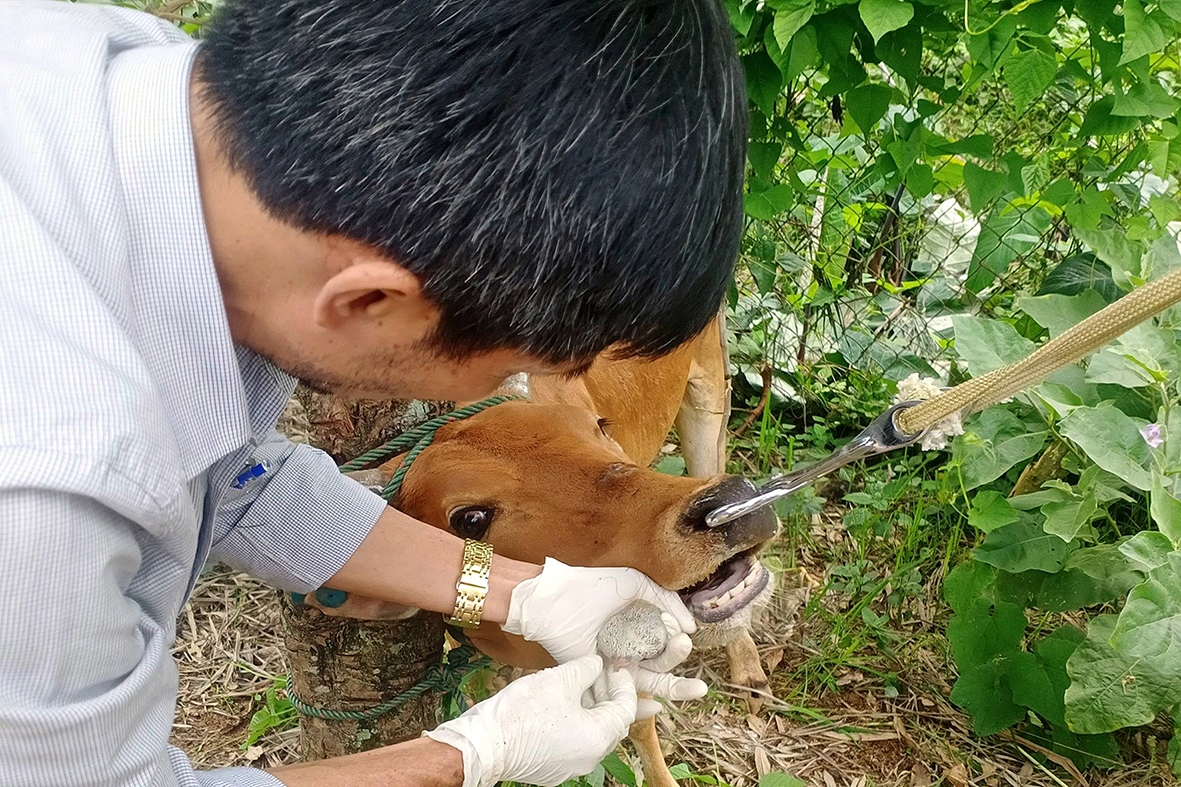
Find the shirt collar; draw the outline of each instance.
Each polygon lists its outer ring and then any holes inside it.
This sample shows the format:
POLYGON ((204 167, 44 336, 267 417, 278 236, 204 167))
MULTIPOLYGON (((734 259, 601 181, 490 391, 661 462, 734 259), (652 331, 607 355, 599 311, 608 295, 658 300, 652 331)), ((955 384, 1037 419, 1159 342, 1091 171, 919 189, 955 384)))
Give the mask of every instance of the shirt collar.
POLYGON ((188 43, 143 47, 120 52, 108 66, 108 95, 112 141, 125 202, 130 273, 128 298, 131 304, 130 329, 174 427, 186 473, 192 478, 206 471, 212 463, 249 441, 252 434, 250 411, 204 224, 189 115, 189 79, 196 45, 188 43))

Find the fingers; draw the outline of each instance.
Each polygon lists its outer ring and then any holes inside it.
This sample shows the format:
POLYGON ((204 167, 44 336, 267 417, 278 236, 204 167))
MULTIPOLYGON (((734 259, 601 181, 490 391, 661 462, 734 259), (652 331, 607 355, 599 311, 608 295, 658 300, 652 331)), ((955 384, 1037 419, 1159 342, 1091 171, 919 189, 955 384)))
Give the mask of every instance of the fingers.
POLYGON ((619 669, 606 672, 607 693, 605 699, 587 711, 589 720, 597 724, 617 743, 626 733, 628 728, 636 720, 638 700, 634 678, 628 670, 619 669))
POLYGON ((646 698, 639 698, 637 704, 636 721, 641 721, 645 719, 650 718, 663 711, 663 707, 657 700, 646 698))
POLYGON ((573 660, 562 665, 550 669, 561 672, 580 693, 591 690, 597 679, 603 672, 603 662, 601 657, 596 654, 590 654, 573 660))
POLYGON ((600 671, 589 690, 583 692, 581 699, 582 708, 587 709, 591 708, 608 697, 608 686, 605 671, 600 671))
POLYGON ((650 602, 658 606, 675 620, 678 631, 688 634, 694 633, 697 628, 696 622, 692 614, 676 593, 663 588, 648 580, 647 592, 641 594, 650 602))
POLYGON ((664 672, 654 672, 644 669, 640 669, 635 680, 637 690, 642 692, 674 701, 682 701, 695 700, 704 697, 708 690, 707 685, 702 681, 697 679, 681 677, 664 672))
POLYGON ((687 658, 692 649, 692 643, 689 635, 681 633, 671 634, 663 652, 654 658, 640 662, 640 668, 656 672, 668 672, 681 663, 687 658))

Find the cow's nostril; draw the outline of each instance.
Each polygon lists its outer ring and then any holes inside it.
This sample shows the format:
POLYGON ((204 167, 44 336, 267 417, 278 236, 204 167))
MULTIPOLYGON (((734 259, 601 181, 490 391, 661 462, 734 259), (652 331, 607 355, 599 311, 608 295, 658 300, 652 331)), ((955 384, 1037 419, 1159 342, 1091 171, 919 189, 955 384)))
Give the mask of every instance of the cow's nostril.
MULTIPOLYGON (((749 480, 740 476, 726 476, 717 483, 703 490, 693 502, 689 505, 684 513, 685 524, 694 530, 710 530, 705 520, 708 514, 722 506, 752 498, 757 492, 755 485, 749 480)), ((749 517, 743 517, 733 522, 727 523, 716 529, 725 532, 743 529, 742 522, 749 517)), ((767 512, 771 520, 775 519, 773 513, 767 512)), ((762 512, 756 512, 752 516, 757 516, 762 512)))

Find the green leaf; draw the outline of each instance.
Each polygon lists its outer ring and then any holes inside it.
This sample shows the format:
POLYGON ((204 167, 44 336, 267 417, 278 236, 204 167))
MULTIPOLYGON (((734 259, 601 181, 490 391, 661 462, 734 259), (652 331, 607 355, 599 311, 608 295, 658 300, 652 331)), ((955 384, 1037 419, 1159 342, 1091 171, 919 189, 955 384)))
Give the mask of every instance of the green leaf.
POLYGON ((1017 604, 1004 602, 990 603, 986 601, 977 601, 964 613, 954 615, 948 624, 947 633, 956 664, 962 669, 989 662, 999 657, 1008 657, 1019 650, 1027 624, 1024 608, 1017 604))
POLYGON ((981 212, 985 209, 997 198, 1004 194, 1008 186, 1008 179, 1004 174, 981 167, 969 161, 965 163, 963 176, 965 187, 968 191, 969 203, 972 209, 977 212, 981 212))
POLYGON ((1143 581, 1144 573, 1136 569, 1132 561, 1113 545, 1101 544, 1074 552, 1066 560, 1062 571, 1047 577, 1039 589, 1036 599, 1036 606, 1046 611, 1057 612, 1073 611, 1123 599, 1131 588, 1143 581))
POLYGON ((1154 471, 1151 494, 1150 513, 1160 532, 1174 543, 1181 543, 1181 501, 1174 497, 1166 487, 1164 477, 1158 472, 1154 471))
POLYGON ((775 39, 785 51, 797 31, 810 20, 815 10, 815 0, 774 0, 771 4, 775 11, 773 27, 775 39))
POLYGON ((969 524, 987 534, 996 529, 1019 521, 1020 515, 1003 495, 997 492, 989 490, 979 492, 972 500, 968 516, 969 524))
POLYGON ((992 213, 983 220, 970 263, 966 287, 977 294, 1005 274, 1014 260, 1038 247, 1043 234, 1050 227, 1050 216, 1039 207, 1027 207, 1000 214, 992 213))
POLYGON ((748 159, 756 177, 763 178, 769 177, 778 161, 782 152, 782 144, 777 142, 751 142, 748 151, 748 159))
MULTIPOLYGON (((1106 348, 1095 353, 1089 361, 1085 378, 1089 382, 1099 384, 1112 384, 1130 388, 1146 387, 1155 381, 1151 372, 1127 354, 1111 348, 1106 348)), ((1157 368, 1154 363, 1151 368, 1157 368)))
POLYGON ((1042 512, 1046 517, 1042 527, 1045 532, 1059 537, 1065 542, 1070 542, 1076 538, 1081 530, 1088 525, 1095 516, 1098 509, 1097 502, 1093 494, 1087 494, 1069 502, 1050 503, 1042 507, 1042 512))
POLYGON ((1061 693, 1057 692, 1045 666, 1035 654, 1027 652, 1020 652, 1009 658, 1004 665, 1016 702, 1035 711, 1043 717, 1053 721, 1055 717, 1062 720, 1054 723, 1064 723, 1064 704, 1061 693))
POLYGON ((1158 5, 1162 12, 1175 21, 1181 22, 1181 0, 1159 0, 1158 5))
POLYGON ((888 86, 875 83, 868 83, 852 90, 847 94, 846 109, 864 136, 868 136, 887 111, 896 91, 888 86))
POLYGON ((1038 691, 1039 678, 1034 676, 1035 683, 1029 687, 1031 693, 1027 696, 1015 679, 1014 687, 1017 694, 1025 704, 1056 727, 1065 727, 1065 710, 1064 695, 1069 683, 1066 667, 1069 658, 1085 638, 1085 634, 1074 626, 1067 625, 1059 628, 1037 642, 1034 648, 1038 665, 1050 686, 1049 691, 1038 691))
POLYGON ((1061 433, 1078 445, 1089 458, 1102 468, 1116 475, 1135 488, 1146 491, 1151 488, 1151 474, 1144 468, 1150 459, 1148 447, 1133 420, 1108 402, 1096 407, 1083 407, 1075 410, 1061 421, 1061 433))
POLYGON ((758 782, 758 787, 807 787, 806 783, 798 778, 788 774, 777 772, 769 772, 760 778, 758 782))
POLYGON ((982 599, 995 600, 994 593, 998 570, 991 566, 974 560, 967 560, 954 568, 948 575, 943 583, 944 598, 955 613, 967 613, 982 599))
POLYGON ((957 315, 952 317, 956 353, 967 365, 973 376, 980 376, 993 370, 1025 358, 1036 348, 1033 342, 1021 336, 1012 325, 1004 321, 973 316, 957 315))
POLYGON ((1061 503, 1068 502, 1073 498, 1072 491, 1069 485, 1062 482, 1048 481, 1041 489, 1035 492, 1009 498, 1008 502, 1017 510, 1027 511, 1037 509, 1049 503, 1061 503))
POLYGON ((876 43, 887 33, 905 27, 914 16, 914 9, 911 3, 900 0, 860 0, 859 11, 862 20, 876 43))
POLYGON ((1015 305, 1049 331, 1052 338, 1059 335, 1108 305, 1102 296, 1094 290, 1088 289, 1077 295, 1050 294, 1034 296, 1018 296, 1015 305))
POLYGON ((1091 289, 1099 293, 1106 303, 1111 303, 1118 299, 1122 294, 1112 277, 1110 268, 1095 255, 1087 252, 1070 256, 1057 265, 1047 276, 1036 295, 1051 294, 1077 295, 1091 289))
POLYGON ((789 82, 817 64, 819 59, 816 33, 811 25, 807 25, 793 36, 790 46, 782 52, 783 59, 780 64, 784 79, 789 82))
POLYGON ((1064 417, 1076 408, 1087 404, 1071 386, 1053 382, 1046 382, 1031 389, 1031 393, 1035 396, 1058 418, 1064 417))
POLYGON ((924 44, 922 30, 919 25, 912 24, 887 34, 875 44, 875 52, 880 59, 906 81, 907 85, 914 85, 920 77, 924 44))
POLYGON ((661 473, 674 476, 685 476, 686 464, 683 456, 671 455, 662 458, 656 465, 656 470, 661 473))
POLYGON ((1057 72, 1057 63, 1055 57, 1039 49, 1030 49, 1019 53, 1011 58, 1004 67, 1004 76, 1016 109, 1021 112, 1042 96, 1055 79, 1057 72))
POLYGON ((1140 726, 1151 722, 1157 712, 1167 709, 1181 700, 1181 673, 1174 665, 1162 672, 1153 660, 1131 658, 1114 649, 1109 643, 1116 625, 1116 616, 1104 615, 1093 619, 1088 626, 1087 638, 1072 654, 1066 666, 1072 682, 1065 695, 1067 724, 1074 732, 1091 734, 1109 732, 1126 727, 1140 726))
POLYGON ((1139 118, 1131 118, 1114 114, 1115 102, 1115 97, 1108 95, 1094 102, 1088 108, 1078 132, 1079 136, 1116 136, 1128 133, 1137 128, 1140 124, 1139 118))
POLYGON ((912 196, 921 200, 930 194, 934 185, 934 174, 932 169, 928 164, 920 162, 914 165, 906 175, 905 184, 912 196))
POLYGON ((1113 116, 1166 118, 1172 116, 1178 108, 1178 101, 1174 98, 1158 84, 1151 83, 1147 84, 1136 84, 1125 93, 1117 93, 1112 112, 1113 116))
POLYGON ((614 751, 605 757, 601 763, 605 771, 626 787, 637 787, 637 780, 636 775, 630 766, 625 763, 614 751))
POLYGON ((1141 531, 1117 546, 1119 551, 1129 559, 1134 567, 1146 574, 1166 563, 1170 554, 1175 551, 1174 545, 1170 539, 1162 533, 1153 531, 1141 531))
POLYGON ((999 65, 1012 47, 1013 38, 1017 28, 1017 19, 1012 16, 1003 16, 994 24, 989 26, 989 30, 985 34, 968 36, 966 43, 969 55, 973 61, 972 79, 969 83, 989 74, 999 65))
POLYGON ((782 72, 766 52, 758 51, 742 58, 745 74, 749 98, 767 117, 774 116, 774 106, 782 88, 782 72))
POLYGON ((1073 545, 1065 543, 1057 536, 1046 533, 1037 522, 1021 522, 995 530, 989 534, 981 545, 972 550, 975 559, 1011 573, 1033 570, 1055 573, 1061 570, 1066 559, 1073 549, 1073 545))
POLYGON ((1120 614, 1110 643, 1125 656, 1154 662, 1164 670, 1172 669, 1177 680, 1181 684, 1181 552, 1172 552, 1165 563, 1152 570, 1145 581, 1131 590, 1126 604, 1120 614))
POLYGON ((958 436, 953 444, 953 457, 959 465, 965 488, 972 489, 996 479, 1019 463, 1029 459, 1043 448, 1047 435, 1045 431, 1035 430, 1005 408, 995 407, 984 411, 966 429, 965 434, 958 436))
POLYGON ((1013 701, 1013 690, 1008 676, 1001 666, 990 662, 977 665, 961 672, 950 694, 951 701, 968 712, 972 719, 972 728, 977 735, 984 736, 995 734, 1013 725, 1025 717, 1025 709, 1013 701))
POLYGON ((1065 213, 1070 224, 1075 230, 1097 230, 1101 224, 1103 217, 1112 215, 1112 209, 1105 192, 1101 192, 1093 185, 1089 185, 1082 190, 1078 201, 1065 207, 1065 213))
POLYGON ((737 32, 742 36, 746 36, 749 32, 751 26, 755 17, 753 4, 749 4, 743 0, 725 0, 725 5, 732 25, 737 32))
POLYGON ((791 208, 798 196, 790 184, 778 184, 764 191, 745 195, 744 200, 744 211, 755 219, 770 220, 780 213, 791 208))
POLYGON ((1123 7, 1125 26, 1122 55, 1118 65, 1123 65, 1144 56, 1162 51, 1169 42, 1169 37, 1160 21, 1144 12, 1142 4, 1137 0, 1124 0, 1123 7))
POLYGON ((1181 219, 1181 205, 1173 199, 1157 195, 1155 195, 1149 198, 1149 207, 1158 225, 1163 226, 1177 220, 1181 219))

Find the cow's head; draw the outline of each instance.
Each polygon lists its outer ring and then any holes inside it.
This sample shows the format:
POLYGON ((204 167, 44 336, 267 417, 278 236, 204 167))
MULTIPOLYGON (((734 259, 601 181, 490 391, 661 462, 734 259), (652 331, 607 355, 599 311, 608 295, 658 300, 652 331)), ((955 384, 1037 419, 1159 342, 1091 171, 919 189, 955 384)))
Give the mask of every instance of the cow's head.
MULTIPOLYGON (((406 475, 395 505, 407 514, 462 537, 489 541, 499 555, 539 563, 549 556, 571 565, 635 567, 665 587, 679 591, 703 627, 703 634, 748 625, 752 611, 766 604, 771 594, 771 576, 755 556, 778 529, 774 515, 766 508, 713 530, 705 525, 705 515, 719 506, 753 496, 755 487, 744 478, 723 475, 710 479, 675 477, 635 465, 611 437, 611 427, 584 408, 510 401, 439 429, 433 443, 418 456, 406 475)), ((382 467, 390 475, 400 459, 382 467)))

